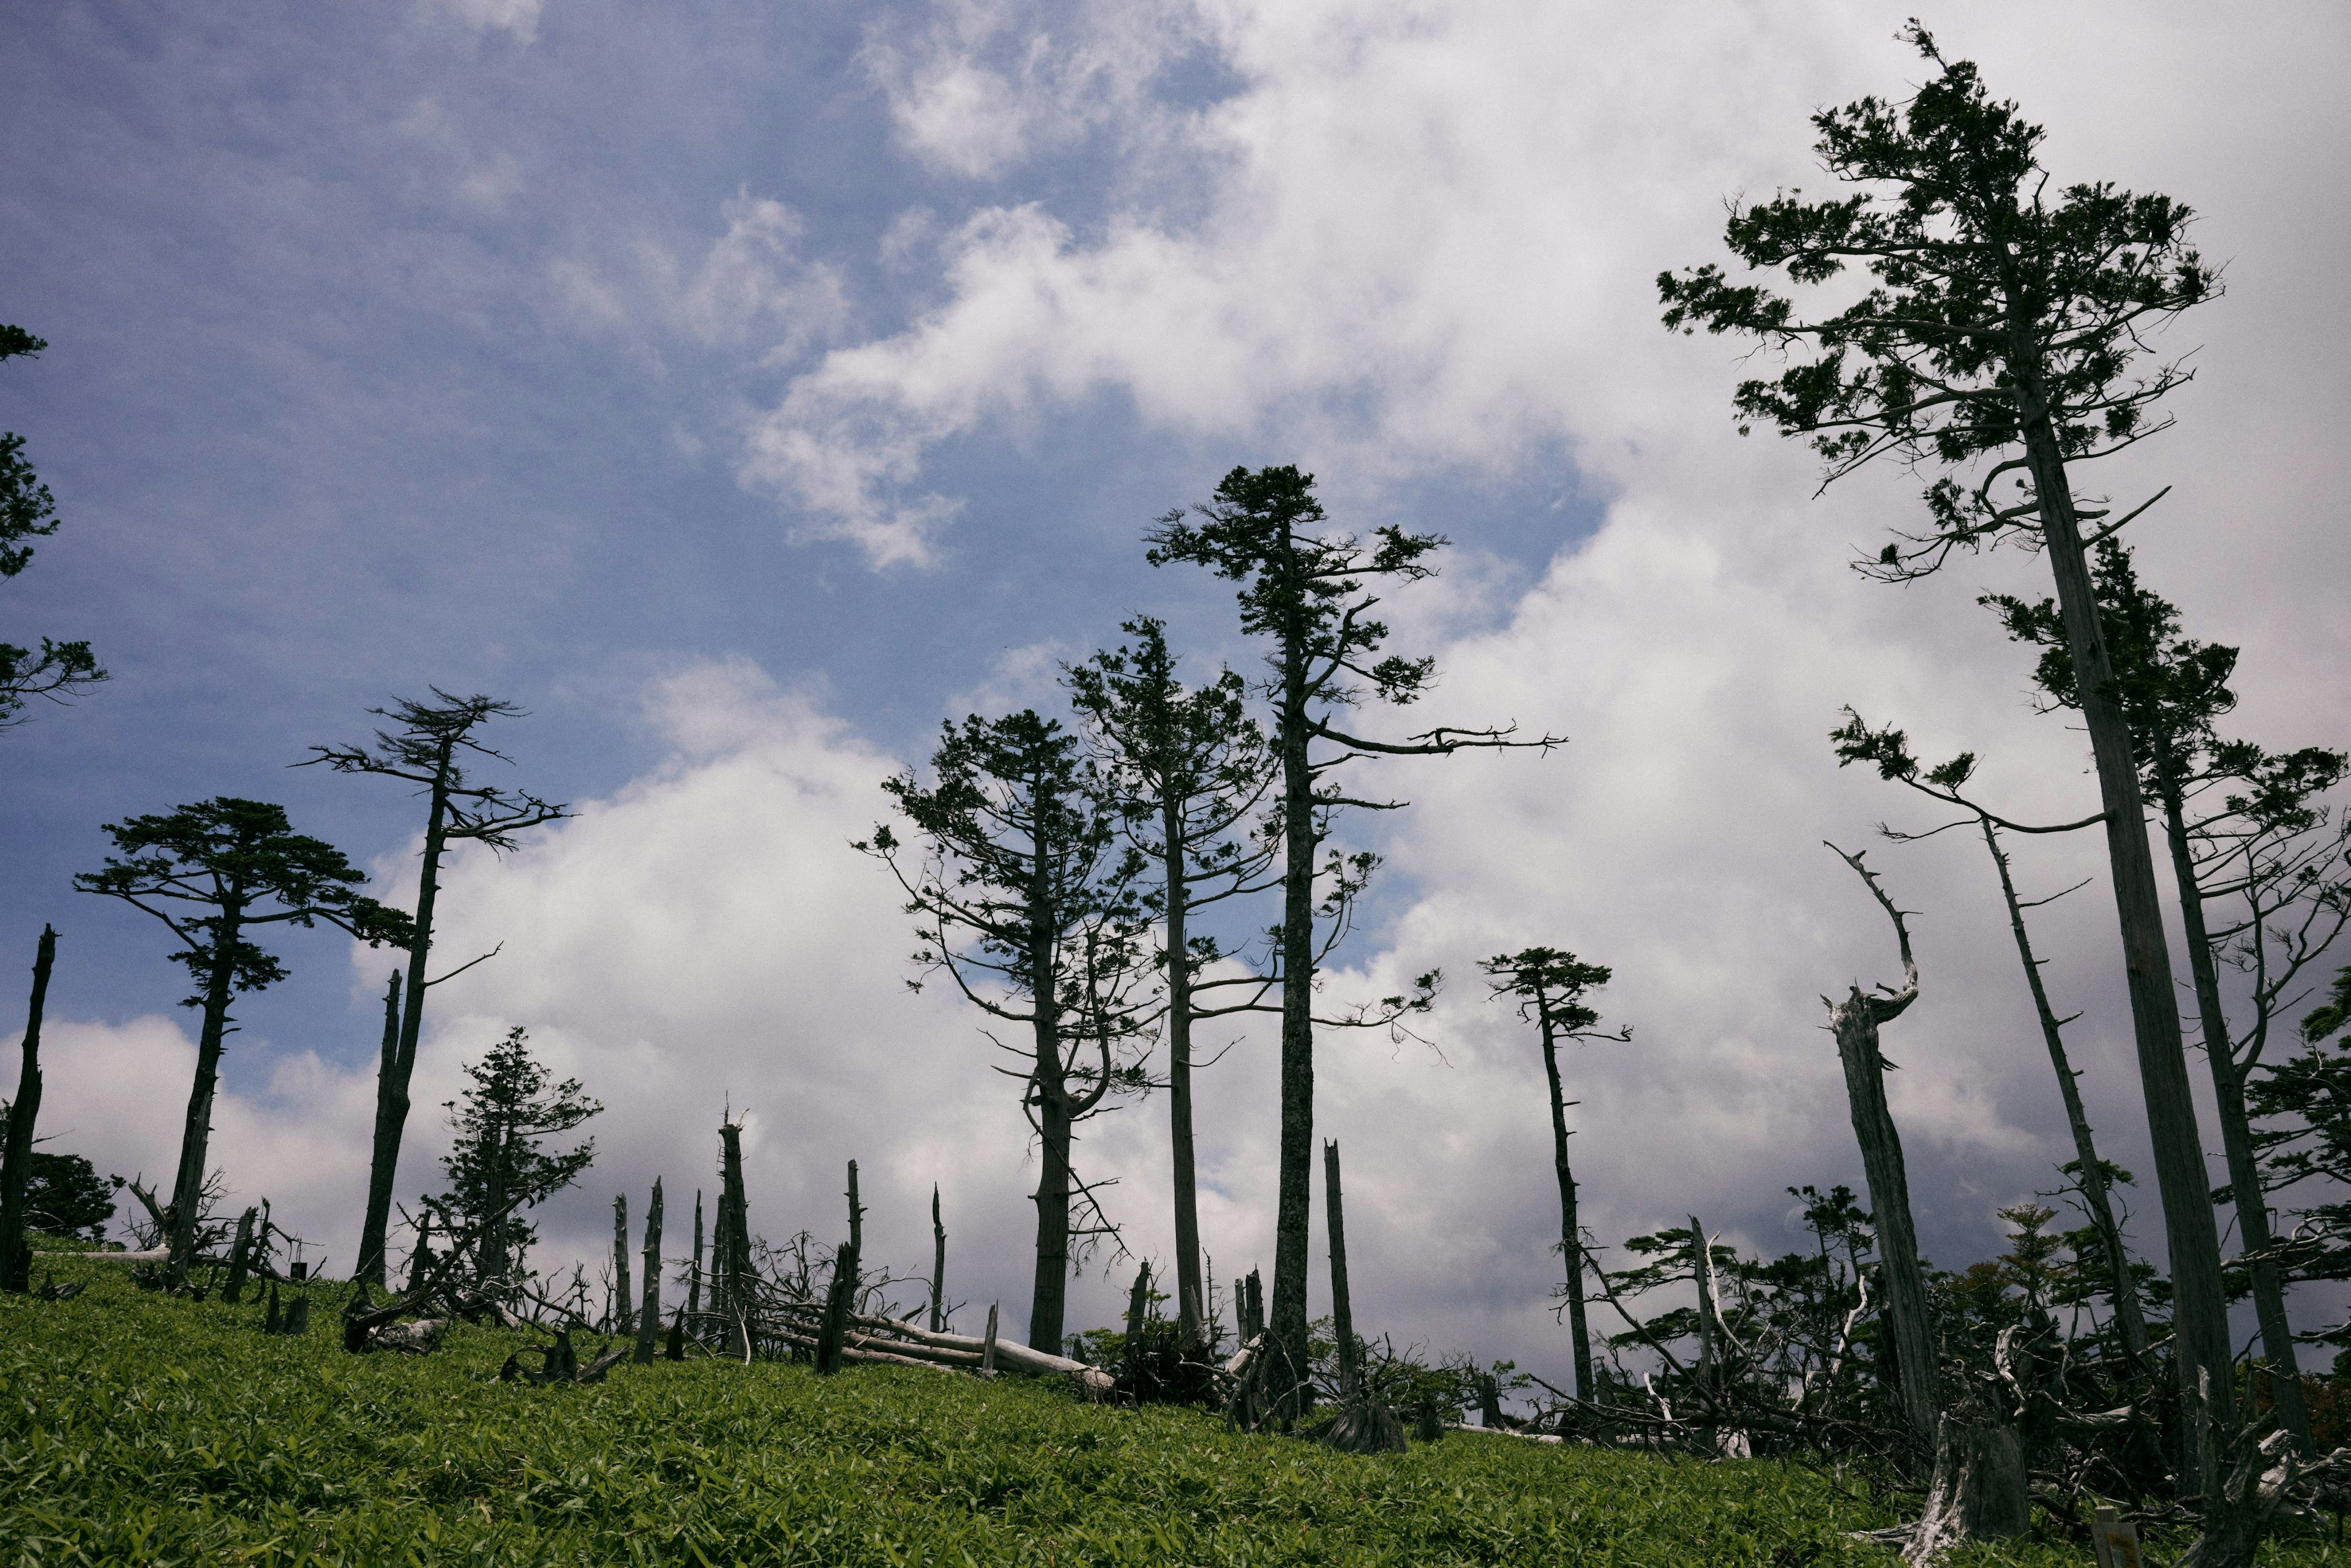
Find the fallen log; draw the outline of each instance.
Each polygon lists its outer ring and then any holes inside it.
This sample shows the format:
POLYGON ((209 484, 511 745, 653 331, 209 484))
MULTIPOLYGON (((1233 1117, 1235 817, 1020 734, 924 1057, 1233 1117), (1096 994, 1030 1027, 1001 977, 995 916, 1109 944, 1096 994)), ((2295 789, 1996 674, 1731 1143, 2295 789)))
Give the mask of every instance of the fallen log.
POLYGON ((96 1251, 39 1250, 33 1256, 52 1259, 69 1259, 135 1265, 161 1263, 168 1260, 170 1249, 166 1246, 133 1251, 99 1250, 96 1251))
MULTIPOLYGON (((994 1342, 995 1359, 998 1366, 1037 1375, 1071 1376, 1092 1389, 1106 1392, 1115 1385, 1112 1375, 1099 1367, 998 1338, 994 1342)), ((898 1320, 856 1313, 851 1320, 863 1327, 884 1328, 906 1341, 942 1349, 983 1354, 989 1342, 984 1338, 922 1329, 898 1320)))
MULTIPOLYGON (((878 1350, 856 1348, 845 1344, 836 1353, 842 1361, 900 1365, 948 1373, 956 1369, 941 1363, 878 1350)), ((784 1343, 815 1351, 820 1343, 816 1337, 786 1332, 777 1337, 784 1343)))
POLYGON ((1443 1430, 1505 1437, 1552 1445, 1562 1445, 1565 1440, 1562 1436, 1518 1431, 1505 1427, 1489 1427, 1459 1422, 1442 1422, 1441 1427, 1443 1430))
POLYGON ((434 1318, 387 1326, 372 1331, 371 1348, 416 1354, 428 1354, 437 1347, 448 1326, 448 1319, 434 1318))

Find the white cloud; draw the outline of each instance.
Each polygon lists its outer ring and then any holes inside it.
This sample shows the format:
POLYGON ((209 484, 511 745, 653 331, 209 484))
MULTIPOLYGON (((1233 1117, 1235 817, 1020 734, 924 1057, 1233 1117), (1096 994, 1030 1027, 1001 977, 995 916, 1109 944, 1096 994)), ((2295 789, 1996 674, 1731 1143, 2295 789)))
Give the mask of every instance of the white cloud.
POLYGON ((452 17, 477 33, 506 32, 521 44, 534 42, 545 0, 427 0, 426 10, 452 17))

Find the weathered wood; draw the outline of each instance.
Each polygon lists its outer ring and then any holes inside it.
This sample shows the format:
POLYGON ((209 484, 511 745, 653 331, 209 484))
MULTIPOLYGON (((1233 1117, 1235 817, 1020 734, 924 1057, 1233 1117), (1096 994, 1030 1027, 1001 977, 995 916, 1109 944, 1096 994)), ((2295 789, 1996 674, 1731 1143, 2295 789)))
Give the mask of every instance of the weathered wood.
POLYGON ((852 1159, 847 1166, 847 1195, 850 1238, 834 1254, 824 1319, 816 1348, 816 1370, 822 1375, 838 1371, 841 1352, 859 1287, 862 1242, 862 1206, 859 1199, 857 1163, 852 1159))
POLYGON ((0 1289, 21 1293, 29 1290, 30 1248, 25 1233, 36 1121, 43 1092, 43 1077, 39 1065, 39 1050, 46 998, 54 962, 57 933, 46 924, 37 943, 26 1022, 22 1038, 19 1085, 11 1104, 0 1149, 0 1289))
POLYGON ((1131 1288, 1124 1331, 1124 1353, 1131 1376, 1143 1336, 1147 1310, 1150 1283, 1150 1267, 1147 1260, 1143 1260, 1131 1288))
POLYGON ((632 1334, 634 1317, 629 1260, 627 1205, 626 1194, 615 1196, 613 1210, 614 1216, 613 1267, 614 1278, 611 1317, 613 1332, 623 1336, 632 1334))
POLYGON ((1324 1146, 1326 1187, 1326 1208, 1333 1320, 1342 1402, 1353 1402, 1358 1396, 1358 1370, 1347 1267, 1339 1148, 1335 1140, 1326 1140, 1324 1146))
POLYGON ((931 1285, 928 1326, 932 1332, 943 1332, 946 1326, 946 1302, 944 1279, 946 1257, 946 1236, 942 1217, 939 1188, 935 1182, 932 1207, 935 1239, 935 1261, 931 1285))
POLYGON ((222 1292, 223 1300, 231 1304, 239 1302, 248 1272, 251 1249, 254 1244, 254 1229, 259 1212, 257 1207, 249 1207, 240 1215, 222 1292))
POLYGON ((724 1321, 735 1323, 747 1360, 749 1353, 744 1326, 755 1307, 750 1281, 752 1276, 747 1211, 740 1142, 741 1124, 723 1118, 719 1130, 722 1145, 722 1185, 719 1224, 720 1240, 714 1261, 714 1308, 724 1321))
POLYGON ((702 1273, 704 1262, 705 1242, 703 1197, 701 1189, 696 1189, 695 1199, 691 1270, 689 1276, 687 1302, 684 1311, 688 1317, 698 1320, 701 1314, 702 1273))
POLYGON ((2011 1427, 1969 1424, 1946 1414, 1938 1425, 1934 1469, 1922 1518, 1904 1552, 1907 1563, 1929 1563, 1952 1548, 1964 1543, 2006 1539, 2025 1533, 2030 1524, 2030 1501, 2022 1446, 2016 1430, 2011 1427))
POLYGON ((643 1292, 638 1313, 634 1357, 638 1364, 650 1364, 654 1359, 660 1330, 661 1246, 664 1200, 662 1180, 657 1176, 653 1186, 645 1224, 643 1258, 643 1292))
POLYGON ((1919 995, 1919 977, 1904 916, 1884 892, 1861 855, 1830 846, 1862 879, 1894 924, 1905 977, 1900 989, 1881 985, 1871 994, 1854 984, 1844 1002, 1824 1001, 1845 1078, 1853 1124, 1861 1151, 1874 1214, 1902 1406, 1920 1436, 1933 1438, 1940 1418, 1940 1395, 1930 1302, 1918 1255, 1900 1139, 1886 1103, 1884 1080, 1886 1065, 1880 1050, 1880 1028, 1907 1011, 1919 995))
POLYGON ((999 1303, 992 1302, 989 1310, 979 1369, 982 1376, 992 1377, 996 1375, 996 1363, 1004 1347, 998 1342, 998 1318, 999 1303))
POLYGON ((374 1331, 371 1337, 371 1349, 419 1354, 428 1353, 437 1347, 448 1326, 448 1319, 434 1318, 388 1325, 374 1331))

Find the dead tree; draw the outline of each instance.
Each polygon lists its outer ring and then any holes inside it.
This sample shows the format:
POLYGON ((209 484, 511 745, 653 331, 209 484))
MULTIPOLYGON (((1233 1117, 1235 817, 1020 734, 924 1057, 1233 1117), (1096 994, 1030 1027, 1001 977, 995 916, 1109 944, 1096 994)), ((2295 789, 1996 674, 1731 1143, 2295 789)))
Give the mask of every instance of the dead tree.
POLYGON ((652 1187, 644 1229, 643 1259, 643 1293, 636 1319, 635 1362, 649 1364, 654 1358, 660 1328, 661 1246, 663 1218, 663 1192, 661 1179, 657 1176, 652 1187))
POLYGON ((932 1207, 935 1236, 935 1261, 931 1282, 928 1325, 933 1333, 944 1332, 947 1327, 944 1278, 946 1258, 946 1236, 942 1218, 938 1186, 935 1184, 932 1207))
POLYGON ((747 1318, 752 1310, 753 1272, 740 1142, 741 1124, 723 1118, 719 1130, 722 1146, 720 1206, 714 1248, 712 1306, 726 1331, 730 1343, 739 1339, 741 1353, 748 1359, 747 1318))
POLYGON ((705 1228, 702 1190, 697 1188, 695 1199, 691 1270, 688 1277, 686 1310, 687 1319, 698 1321, 701 1314, 703 1273, 705 1251, 705 1228))
POLYGON ((35 1124, 44 1089, 38 1057, 45 1002, 55 956, 57 933, 46 924, 37 943, 31 997, 21 1047, 20 1078, 16 1094, 9 1104, 5 1131, 5 1152, 0 1152, 0 1289, 22 1294, 29 1291, 30 1247, 25 1236, 26 1209, 34 1147, 35 1124))
POLYGON ((247 1207, 240 1216, 231 1251, 226 1277, 222 1288, 222 1301, 233 1304, 240 1301, 251 1261, 256 1239, 255 1228, 260 1213, 258 1207, 247 1207))
POLYGON ((1888 1065, 1880 1050, 1879 1030, 1917 1000, 1919 981, 1904 916, 1884 892, 1859 852, 1850 854, 1828 844, 1860 877, 1894 924, 1905 976, 1901 988, 1882 985, 1867 994, 1855 983, 1842 1003, 1823 998, 1838 1049, 1878 1230, 1878 1248, 1887 1293, 1886 1321, 1892 1338, 1902 1406, 1913 1427, 1928 1441, 1936 1437, 1940 1408, 1930 1307, 1918 1255, 1899 1136, 1887 1107, 1883 1079, 1888 1065))
POLYGON ((1341 1404, 1325 1440, 1345 1452, 1403 1452, 1406 1445, 1400 1421, 1383 1401, 1374 1398, 1364 1382, 1360 1346, 1354 1335, 1348 1273, 1339 1149, 1335 1140, 1324 1144, 1330 1263, 1341 1404))
POLYGON ((408 943, 407 984, 397 1049, 385 1058, 380 1073, 368 1195, 355 1278, 381 1286, 384 1282, 386 1249, 398 1157, 405 1124, 426 990, 482 961, 480 957, 434 979, 425 978, 434 930, 441 862, 452 842, 475 841, 499 853, 515 847, 520 831, 565 818, 569 810, 524 791, 507 791, 478 783, 466 773, 475 760, 510 760, 478 739, 476 731, 492 718, 526 716, 520 707, 480 694, 462 698, 434 686, 437 706, 404 699, 370 713, 391 721, 396 728, 377 731, 372 746, 313 747, 305 766, 324 763, 339 773, 384 776, 412 783, 426 799, 425 826, 414 918, 408 943))
POLYGON ((822 1375, 839 1371, 850 1317, 855 1310, 861 1271, 862 1206, 859 1200, 857 1163, 851 1159, 847 1166, 848 1240, 835 1250, 820 1334, 816 1348, 816 1370, 822 1375))
POLYGON ((626 1337, 632 1333, 634 1321, 632 1298, 626 1197, 623 1193, 615 1196, 613 1209, 614 1218, 612 1306, 611 1321, 615 1333, 626 1337))

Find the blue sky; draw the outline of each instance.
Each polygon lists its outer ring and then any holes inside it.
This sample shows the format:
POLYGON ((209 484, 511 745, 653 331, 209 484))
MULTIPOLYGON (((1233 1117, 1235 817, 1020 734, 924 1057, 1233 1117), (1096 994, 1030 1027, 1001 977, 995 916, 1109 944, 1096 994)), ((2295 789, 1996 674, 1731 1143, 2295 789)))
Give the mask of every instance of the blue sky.
MULTIPOLYGON (((57 5, 12 30, 16 86, 0 112, 0 314, 52 344, 0 370, 0 425, 24 434, 66 525, 0 597, 7 637, 88 636, 116 678, 0 739, 0 951, 25 951, 45 918, 67 934, 50 1009, 106 1061, 168 1068, 177 979, 153 923, 66 890, 104 853, 99 822, 222 792, 274 799, 406 893, 414 805, 380 783, 286 769, 312 743, 359 738, 368 706, 435 685, 517 699, 515 782, 680 838, 668 864, 633 864, 629 832, 584 829, 463 878, 459 938, 513 945, 427 1033, 434 1084, 503 1022, 534 1023, 596 1083, 684 1074, 679 1108, 606 1120, 613 1184, 704 1161, 711 1099, 757 1084, 776 1119, 775 1206, 821 1200, 835 1159, 882 1147, 910 1194, 937 1150, 994 1141, 1005 1156, 967 1173, 988 1236, 1019 1241, 1019 1134, 949 1013, 901 1014, 888 893, 827 858, 881 806, 871 778, 916 758, 947 713, 1050 699, 1051 670, 1151 610, 1201 659, 1240 658, 1221 586, 1144 565, 1136 534, 1236 463, 1308 462, 1344 520, 1436 526, 1459 545, 1449 577, 1397 610, 1400 636, 1445 656, 1450 712, 1562 727, 1577 746, 1513 774, 1481 762, 1404 779, 1424 810, 1380 831, 1393 870, 1355 957, 1363 980, 1560 935, 1618 968, 1624 1005, 1654 1046, 1607 1067, 1618 1111, 1668 1129, 1695 1193, 1592 1134, 1604 1235, 1674 1222, 1696 1202, 1777 1250, 1780 1186, 1856 1177, 1811 998, 1886 956, 1818 838, 1865 832, 1893 803, 1827 766, 1818 737, 1848 698, 2016 758, 2016 789, 2070 799, 2066 738, 2022 712, 2022 665, 1968 603, 1979 587, 2032 583, 2029 559, 1907 595, 1855 585, 1842 563, 1912 492, 1896 475, 1814 500, 1801 454, 1728 435, 1729 354, 1658 332, 1647 277, 1711 255, 1724 194, 1804 178, 1809 108, 1915 78, 1892 36, 1903 6, 1505 8, 1475 19, 1407 6, 608 5, 580 0, 453 0, 368 10, 57 5), (566 987, 701 910, 741 907, 692 998, 660 973, 573 1006, 566 987), (902 1077, 937 1116, 859 1112, 856 1083, 902 1077)), ((2028 29, 2029 7, 1973 11, 1941 30, 2053 127, 2053 159, 2196 203, 2233 291, 2197 322, 2203 367, 2172 444, 2115 483, 2181 483, 2180 525, 2147 548, 2209 632, 2248 646, 2248 722, 2284 743, 2342 738, 2339 505, 2344 315, 2327 272, 2342 233, 2341 16, 2318 5, 2222 28, 2193 8, 2107 8, 2028 29)), ((1437 1089, 1387 1047, 1333 1046, 1332 1124, 1443 1155, 1460 1207, 1395 1194, 1392 1298, 1420 1324, 1505 1348, 1541 1314, 1540 1124, 1500 1142, 1467 1131, 1531 1069, 1462 979, 1437 1089), (1458 1100, 1462 1125, 1396 1119, 1458 1100)), ((2043 1181, 2059 1127, 1980 901, 1939 972, 2003 990, 2000 1022, 1922 1002, 1916 1161, 1965 1198, 1925 1221, 1954 1258, 1989 1245, 1991 1207, 2043 1181)), ((339 1124, 371 1057, 382 957, 297 933, 289 983, 246 1003, 230 1087, 249 1096, 256 1188, 322 1181, 314 1225, 337 1235, 340 1201, 285 1129, 339 1124)), ((2052 917, 2094 1013, 2082 1049, 2112 1070, 2101 1114, 2127 1141, 2137 1114, 2093 910, 2052 917)), ((1236 1077, 1227 1251, 1257 1245, 1246 1077, 1236 1077)), ((1148 1239, 1151 1105, 1106 1144, 1148 1239)), ((152 1134, 89 1109, 76 1134, 113 1160, 166 1165, 152 1134)), ((1897 866, 1948 900, 1981 899, 1973 865, 1928 851, 1897 866)), ((590 1237, 601 1177, 543 1229, 590 1237)))

